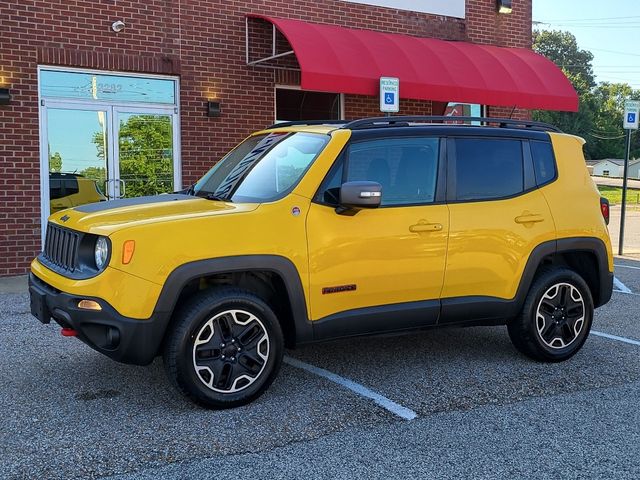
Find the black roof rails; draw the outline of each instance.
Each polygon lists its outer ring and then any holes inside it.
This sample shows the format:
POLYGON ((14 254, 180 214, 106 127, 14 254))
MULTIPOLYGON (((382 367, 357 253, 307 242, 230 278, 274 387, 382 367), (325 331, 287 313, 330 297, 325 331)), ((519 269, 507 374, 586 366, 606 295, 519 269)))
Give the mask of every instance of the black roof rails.
POLYGON ((556 127, 547 123, 525 120, 520 120, 500 118, 481 117, 451 116, 391 116, 389 117, 382 117, 368 118, 352 121, 345 124, 343 128, 352 130, 359 129, 389 127, 408 126, 412 123, 437 123, 448 122, 471 121, 491 124, 495 124, 501 128, 526 128, 534 130, 549 131, 560 133, 563 132, 556 127))
POLYGON ((302 126, 325 125, 343 125, 349 121, 343 120, 301 120, 299 121, 292 121, 276 123, 266 128, 267 129, 281 128, 293 126, 302 126))

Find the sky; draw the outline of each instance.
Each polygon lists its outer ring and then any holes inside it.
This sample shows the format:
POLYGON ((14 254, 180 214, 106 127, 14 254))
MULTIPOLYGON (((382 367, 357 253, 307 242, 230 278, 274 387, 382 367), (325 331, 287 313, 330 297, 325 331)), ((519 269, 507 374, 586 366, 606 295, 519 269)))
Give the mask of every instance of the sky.
POLYGON ((594 56, 593 65, 597 80, 615 83, 628 83, 635 89, 640 89, 640 26, 640 0, 533 0, 533 12, 534 28, 561 30, 569 31, 575 35, 580 48, 591 51, 594 56))

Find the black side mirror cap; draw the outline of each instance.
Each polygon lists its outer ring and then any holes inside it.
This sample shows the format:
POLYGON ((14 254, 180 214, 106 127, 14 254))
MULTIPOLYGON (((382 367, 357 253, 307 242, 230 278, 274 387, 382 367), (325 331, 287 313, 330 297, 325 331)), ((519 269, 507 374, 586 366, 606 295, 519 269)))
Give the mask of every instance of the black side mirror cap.
POLYGON ((362 209, 369 208, 376 208, 380 206, 382 197, 382 185, 376 182, 366 181, 353 181, 342 184, 339 195, 340 199, 340 205, 335 209, 338 214, 353 215, 362 209))

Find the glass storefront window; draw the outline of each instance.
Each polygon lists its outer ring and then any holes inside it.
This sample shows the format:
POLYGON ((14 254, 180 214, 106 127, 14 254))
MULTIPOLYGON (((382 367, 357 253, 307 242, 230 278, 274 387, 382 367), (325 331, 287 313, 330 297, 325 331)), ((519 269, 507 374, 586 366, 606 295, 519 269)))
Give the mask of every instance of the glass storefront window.
POLYGON ((77 72, 42 70, 40 74, 40 95, 44 98, 60 98, 86 100, 103 100, 115 102, 131 102, 165 104, 176 104, 175 80, 152 78, 77 72))

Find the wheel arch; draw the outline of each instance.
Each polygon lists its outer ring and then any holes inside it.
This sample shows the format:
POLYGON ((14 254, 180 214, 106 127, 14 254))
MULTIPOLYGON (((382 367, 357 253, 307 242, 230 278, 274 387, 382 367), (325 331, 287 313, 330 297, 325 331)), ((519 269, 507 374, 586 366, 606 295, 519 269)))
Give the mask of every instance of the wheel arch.
POLYGON ((576 237, 572 238, 564 238, 543 243, 536 247, 532 252, 525 267, 516 296, 516 304, 515 315, 522 307, 527 294, 536 276, 541 269, 554 266, 562 266, 567 267, 579 274, 586 282, 591 292, 595 307, 602 306, 610 300, 613 287, 613 274, 609 271, 607 249, 603 241, 593 237, 576 237))
POLYGON ((155 308, 155 313, 163 313, 164 323, 158 327, 162 330, 160 338, 164 339, 171 323, 173 314, 180 302, 201 289, 201 282, 211 282, 211 288, 218 281, 244 288, 264 297, 267 290, 271 288, 275 295, 271 297, 271 304, 278 316, 288 346, 312 341, 313 337, 312 326, 308 319, 305 295, 300 276, 296 267, 288 258, 275 255, 246 255, 194 261, 177 267, 166 279, 155 308), (268 279, 272 279, 276 285, 271 285, 268 279), (235 280, 230 281, 222 280, 227 277, 235 280))

